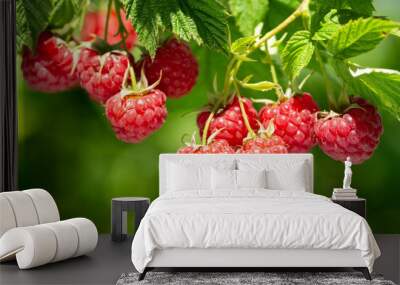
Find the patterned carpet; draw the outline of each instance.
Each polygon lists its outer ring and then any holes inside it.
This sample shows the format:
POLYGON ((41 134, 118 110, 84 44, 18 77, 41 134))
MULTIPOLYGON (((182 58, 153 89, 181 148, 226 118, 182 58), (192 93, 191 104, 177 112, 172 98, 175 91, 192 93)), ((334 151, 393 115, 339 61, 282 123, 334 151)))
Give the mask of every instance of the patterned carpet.
POLYGON ((300 284, 349 285, 367 284, 370 285, 396 285, 392 281, 384 280, 382 276, 372 274, 373 280, 371 281, 366 280, 361 273, 357 272, 277 272, 148 272, 144 280, 138 282, 138 273, 134 273, 122 274, 116 285, 132 285, 141 284, 139 285, 154 284, 160 285, 169 284, 174 285, 197 284, 230 285, 262 284, 271 285, 296 285, 300 284))

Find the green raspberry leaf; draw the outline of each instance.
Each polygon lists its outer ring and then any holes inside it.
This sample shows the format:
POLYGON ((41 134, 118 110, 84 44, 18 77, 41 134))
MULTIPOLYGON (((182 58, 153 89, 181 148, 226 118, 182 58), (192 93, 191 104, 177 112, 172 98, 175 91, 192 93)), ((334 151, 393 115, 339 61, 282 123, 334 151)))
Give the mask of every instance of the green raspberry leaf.
POLYGON ((292 36, 288 41, 285 47, 282 52, 282 59, 283 67, 286 72, 291 80, 295 79, 300 73, 302 69, 306 67, 310 61, 314 52, 314 46, 310 39, 311 35, 309 31, 303 30, 295 33, 292 36))
POLYGON ((79 17, 83 10, 83 7, 87 6, 87 1, 79 0, 53 0, 54 5, 52 11, 50 15, 49 24, 52 28, 62 28, 66 25, 69 24, 79 17))
POLYGON ((27 45, 28 47, 32 47, 36 44, 39 34, 48 26, 49 20, 53 7, 53 0, 17 0, 16 5, 16 11, 17 15, 16 19, 17 27, 17 47, 20 52, 23 45, 27 45))
POLYGON ((326 15, 325 14, 324 20, 321 24, 321 28, 314 34, 312 39, 318 41, 325 41, 331 39, 336 32, 338 31, 341 26, 338 20, 337 10, 333 9, 326 15))
POLYGON ((334 66, 338 74, 349 87, 352 92, 356 95, 367 96, 371 98, 400 120, 400 72, 395 70, 376 68, 371 68, 363 67, 350 63, 346 63, 342 61, 335 61, 334 66))
POLYGON ((232 43, 230 49, 231 53, 240 58, 243 60, 247 59, 246 55, 249 51, 250 49, 255 43, 257 39, 257 36, 249 36, 247 37, 243 37, 236 40, 232 43))
POLYGON ((16 27, 17 25, 16 44, 17 50, 19 53, 22 49, 23 45, 25 45, 31 48, 32 48, 32 37, 31 32, 29 28, 26 15, 25 8, 23 4, 23 0, 17 0, 16 3, 16 27))
POLYGON ((246 36, 250 36, 254 34, 255 27, 261 22, 263 21, 267 13, 269 1, 267 0, 229 0, 229 5, 232 15, 235 17, 236 23, 241 33, 246 36))
POLYGON ((214 0, 126 0, 122 0, 127 15, 137 31, 140 42, 149 52, 153 57, 159 44, 159 40, 163 32, 169 31, 177 35, 178 37, 187 41, 194 40, 199 44, 205 44, 207 47, 221 51, 226 52, 227 48, 227 24, 223 6, 214 0))
POLYGON ((325 15, 329 13, 332 9, 336 10, 340 24, 344 24, 353 19, 363 18, 372 16, 372 14, 375 10, 371 0, 331 0, 327 1, 311 1, 310 5, 311 15, 311 30, 313 33, 319 29, 323 20, 325 15))
POLYGON ((398 23, 392 21, 374 18, 368 18, 364 19, 359 19, 350 21, 339 29, 332 37, 328 44, 328 48, 331 53, 338 58, 350 58, 374 49, 391 31, 399 27, 398 23))
POLYGON ((242 82, 239 82, 242 87, 249 89, 260 91, 267 91, 277 88, 277 84, 273 82, 268 81, 264 81, 253 83, 249 83, 241 81, 242 82))
POLYGON ((53 29, 60 29, 67 33, 66 27, 72 31, 73 25, 77 21, 87 3, 87 0, 17 0, 16 3, 17 45, 17 49, 20 53, 24 45, 25 45, 32 49, 36 45, 39 34, 48 28, 53 29))

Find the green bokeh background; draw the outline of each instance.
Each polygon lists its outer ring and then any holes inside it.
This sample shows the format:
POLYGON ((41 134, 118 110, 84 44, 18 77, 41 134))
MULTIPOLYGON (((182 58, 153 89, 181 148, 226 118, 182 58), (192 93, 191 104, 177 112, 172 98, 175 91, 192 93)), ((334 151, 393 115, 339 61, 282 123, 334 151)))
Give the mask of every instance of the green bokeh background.
MULTIPOLYGON (((79 89, 59 94, 49 94, 35 93, 28 90, 20 73, 18 78, 19 138, 19 189, 38 187, 46 188, 54 196, 63 219, 80 216, 89 218, 95 222, 100 232, 110 232, 110 208, 111 198, 121 196, 145 196, 155 199, 158 194, 158 157, 160 153, 175 152, 181 145, 182 134, 191 134, 196 128, 194 111, 200 109, 207 101, 206 92, 211 89, 213 75, 216 71, 221 75, 227 59, 220 54, 209 51, 203 48, 193 47, 195 53, 200 65, 200 75, 196 86, 191 94, 179 100, 168 100, 168 119, 162 128, 142 143, 134 145, 125 144, 115 139, 114 135, 105 117, 103 108, 90 100, 85 92, 79 89)), ((375 233, 400 233, 400 191, 399 187, 400 135, 400 122, 384 110, 380 110, 383 117, 385 131, 381 139, 381 143, 373 157, 363 164, 353 168, 353 186, 359 190, 359 196, 368 199, 368 221, 375 233)), ((315 193, 330 196, 333 188, 341 185, 343 176, 343 165, 327 157, 316 147, 313 151, 315 158, 315 193)), ((356 62, 368 66, 390 68, 400 70, 400 40, 390 36, 375 50, 357 58, 356 62)), ((387 16, 394 20, 400 20, 400 0, 381 0, 375 2, 376 14, 387 16)), ((313 76, 304 89, 312 93, 322 108, 327 107, 321 77, 313 76)), ((253 73, 260 79, 265 79, 266 74, 265 67, 246 65, 243 74, 253 73)), ((251 94, 251 96, 264 96, 261 94, 251 94)))

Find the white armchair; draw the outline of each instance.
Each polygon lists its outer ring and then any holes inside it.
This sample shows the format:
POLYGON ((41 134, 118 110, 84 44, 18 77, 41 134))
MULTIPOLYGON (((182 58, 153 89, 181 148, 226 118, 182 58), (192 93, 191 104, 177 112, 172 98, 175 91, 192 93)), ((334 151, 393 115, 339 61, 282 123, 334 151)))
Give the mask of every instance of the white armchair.
POLYGON ((26 269, 82 255, 94 250, 97 244, 98 236, 97 230, 95 226, 90 220, 83 218, 77 218, 61 221, 55 201, 49 193, 42 189, 29 189, 31 190, 8 192, 0 193, 0 262, 16 258, 18 265, 20 269, 26 269))

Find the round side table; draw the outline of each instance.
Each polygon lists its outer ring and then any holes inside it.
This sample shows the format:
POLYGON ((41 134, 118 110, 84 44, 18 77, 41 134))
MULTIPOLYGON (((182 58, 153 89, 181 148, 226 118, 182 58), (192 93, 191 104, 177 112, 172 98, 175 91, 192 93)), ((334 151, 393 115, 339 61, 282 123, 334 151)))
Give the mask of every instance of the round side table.
POLYGON ((111 214, 112 241, 122 241, 126 239, 127 235, 127 216, 128 212, 135 212, 135 226, 137 230, 141 221, 145 214, 150 204, 150 199, 143 197, 119 197, 112 199, 112 216, 111 214))

